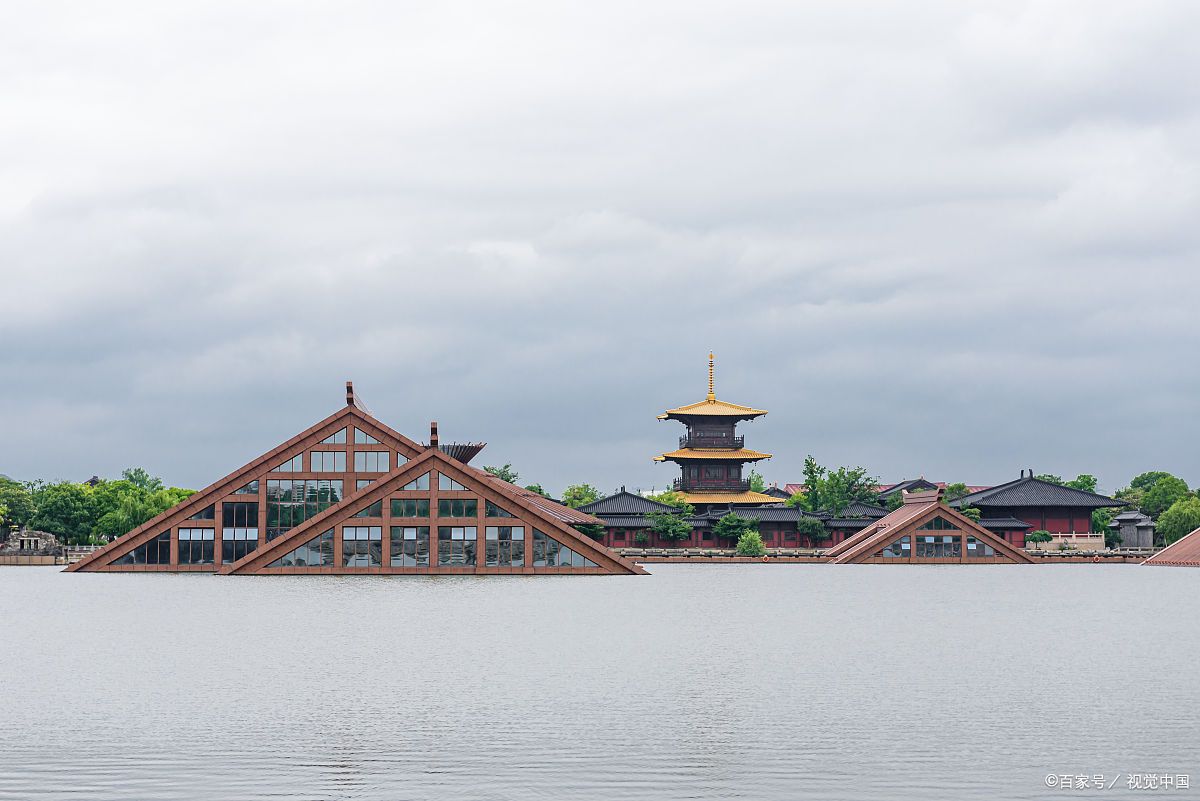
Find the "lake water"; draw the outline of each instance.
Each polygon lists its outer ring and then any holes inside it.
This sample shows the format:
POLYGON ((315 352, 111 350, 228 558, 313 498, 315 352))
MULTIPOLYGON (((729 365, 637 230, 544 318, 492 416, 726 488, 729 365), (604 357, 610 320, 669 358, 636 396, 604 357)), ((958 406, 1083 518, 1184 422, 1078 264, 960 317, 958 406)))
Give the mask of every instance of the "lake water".
POLYGON ((239 577, 62 573, 56 568, 0 568, 0 799, 46 800, 539 799, 988 799, 1200 797, 1200 570, 1105 565, 925 567, 790 565, 656 566, 644 577, 239 577), (1112 791, 1048 790, 1050 774, 1122 775, 1112 791), (1129 791, 1127 773, 1189 774, 1191 790, 1129 791))

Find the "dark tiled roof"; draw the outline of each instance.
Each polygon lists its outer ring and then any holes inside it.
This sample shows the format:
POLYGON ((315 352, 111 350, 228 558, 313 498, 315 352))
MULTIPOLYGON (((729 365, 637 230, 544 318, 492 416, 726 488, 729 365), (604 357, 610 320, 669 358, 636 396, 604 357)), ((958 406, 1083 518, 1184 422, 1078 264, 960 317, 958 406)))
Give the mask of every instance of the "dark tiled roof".
POLYGON ((889 512, 885 507, 873 504, 860 502, 853 502, 841 514, 846 518, 879 518, 884 516, 889 512))
POLYGON ((863 528, 873 523, 880 518, 876 517, 864 517, 862 518, 831 518, 824 521, 825 525, 830 528, 841 529, 849 529, 847 528, 859 529, 863 528))
POLYGON ((949 504, 957 509, 965 506, 986 507, 1030 507, 1047 506, 1088 508, 1119 507, 1126 503, 1102 495, 1055 484, 1031 477, 1025 477, 992 488, 969 494, 949 504))
POLYGON ((790 499, 791 495, 785 490, 776 486, 772 487, 768 487, 764 492, 766 494, 784 500, 790 499))
POLYGON ((1141 525, 1146 524, 1153 525, 1153 521, 1150 517, 1139 511, 1135 510, 1129 510, 1116 515, 1112 520, 1110 525, 1118 525, 1123 522, 1132 522, 1141 525))
POLYGON ((609 527, 620 528, 647 528, 651 525, 646 516, 642 515, 630 515, 626 516, 618 515, 614 516, 606 515, 601 517, 605 525, 609 527))
POLYGON ((990 530, 1022 530, 1032 528, 1031 524, 1025 522, 1011 517, 1003 518, 982 519, 978 521, 981 525, 990 530))
POLYGON ((937 488, 938 485, 923 478, 902 481, 887 488, 880 491, 879 496, 885 498, 903 490, 914 491, 933 489, 937 488))
POLYGON ((656 512, 671 512, 678 511, 675 507, 654 501, 623 490, 620 492, 579 507, 579 511, 602 517, 613 515, 641 515, 656 512))

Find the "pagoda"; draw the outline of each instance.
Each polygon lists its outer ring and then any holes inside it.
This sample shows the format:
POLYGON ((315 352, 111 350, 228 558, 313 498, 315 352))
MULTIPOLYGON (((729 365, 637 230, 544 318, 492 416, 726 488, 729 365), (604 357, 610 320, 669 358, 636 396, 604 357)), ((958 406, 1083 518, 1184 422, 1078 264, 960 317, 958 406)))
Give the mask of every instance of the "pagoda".
POLYGON ((718 400, 714 391, 714 355, 709 353, 708 396, 702 401, 668 410, 657 418, 661 420, 675 419, 687 426, 687 433, 679 439, 679 449, 655 457, 655 461, 671 461, 681 465, 682 476, 674 482, 673 487, 701 514, 715 506, 778 504, 780 499, 764 493, 751 491, 749 478, 743 478, 743 465, 770 458, 770 454, 744 448, 744 437, 736 433, 737 422, 764 416, 766 411, 718 400))

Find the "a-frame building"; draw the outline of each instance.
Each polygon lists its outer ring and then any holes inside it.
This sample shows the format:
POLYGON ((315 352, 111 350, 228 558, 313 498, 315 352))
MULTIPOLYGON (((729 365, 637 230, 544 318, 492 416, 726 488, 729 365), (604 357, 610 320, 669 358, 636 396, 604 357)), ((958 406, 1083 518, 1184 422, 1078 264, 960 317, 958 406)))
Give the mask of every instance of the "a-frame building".
POLYGON ((907 564, 916 563, 941 564, 1034 563, 1033 558, 965 515, 941 502, 942 490, 905 494, 902 505, 822 554, 833 564, 862 563, 907 564))
POLYGON ((601 521, 514 486, 466 463, 482 446, 440 445, 434 426, 428 445, 417 444, 370 416, 348 382, 345 407, 70 567, 68 571, 105 571, 260 573, 518 573, 639 574, 645 571, 581 534, 573 525, 601 521))

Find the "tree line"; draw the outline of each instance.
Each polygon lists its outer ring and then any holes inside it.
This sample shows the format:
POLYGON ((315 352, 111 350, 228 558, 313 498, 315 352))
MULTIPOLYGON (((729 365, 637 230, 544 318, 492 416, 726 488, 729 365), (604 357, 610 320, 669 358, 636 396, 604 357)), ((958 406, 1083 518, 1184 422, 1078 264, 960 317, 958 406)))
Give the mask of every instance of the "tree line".
POLYGON ((161 478, 151 475, 142 467, 124 469, 119 480, 99 479, 81 483, 66 481, 52 483, 40 480, 21 482, 0 476, 0 529, 6 532, 14 527, 49 532, 66 545, 102 544, 126 533, 192 495, 195 490, 164 486, 161 478))

